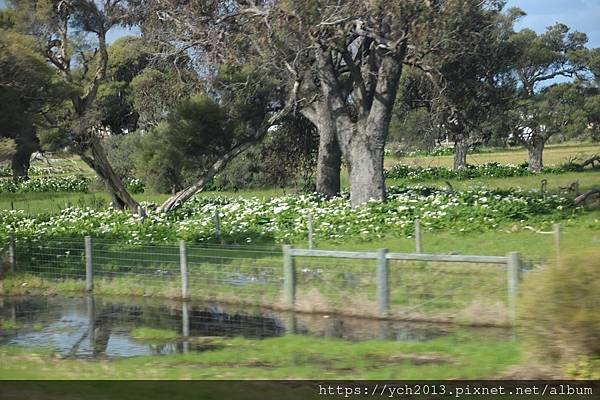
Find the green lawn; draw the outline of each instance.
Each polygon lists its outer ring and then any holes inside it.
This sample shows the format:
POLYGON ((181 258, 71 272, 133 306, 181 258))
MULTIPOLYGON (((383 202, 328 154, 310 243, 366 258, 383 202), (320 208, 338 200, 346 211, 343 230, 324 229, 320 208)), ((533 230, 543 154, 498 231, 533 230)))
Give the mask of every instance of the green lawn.
POLYGON ((50 351, 0 347, 0 378, 5 379, 348 379, 477 379, 498 377, 510 366, 518 363, 521 359, 519 343, 510 339, 483 338, 466 334, 457 333, 427 342, 401 342, 371 341, 355 343, 341 340, 295 336, 290 336, 261 340, 251 340, 240 338, 218 340, 215 350, 178 355, 138 357, 108 361, 94 361, 55 358, 50 351))

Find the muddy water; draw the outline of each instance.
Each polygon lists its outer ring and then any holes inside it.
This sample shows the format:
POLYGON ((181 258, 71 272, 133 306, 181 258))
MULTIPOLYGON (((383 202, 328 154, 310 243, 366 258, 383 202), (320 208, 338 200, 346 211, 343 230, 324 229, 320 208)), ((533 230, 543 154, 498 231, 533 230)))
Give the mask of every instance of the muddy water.
MULTIPOLYGON (((204 351, 215 347, 215 337, 243 337, 253 339, 260 339, 292 334, 339 338, 354 341, 378 339, 400 341, 426 341, 452 333, 459 328, 446 325, 395 322, 326 315, 313 315, 279 312, 263 309, 190 302, 186 303, 129 298, 38 296, 24 297, 0 298, 0 320, 4 328, 0 328, 0 345, 8 345, 38 348, 49 348, 65 357, 84 358, 109 358, 180 353, 191 351, 204 351), (177 338, 168 340, 140 340, 131 336, 135 328, 151 328, 176 334, 177 338)), ((467 331, 467 334, 493 336, 505 338, 511 335, 507 330, 478 328, 467 331)))

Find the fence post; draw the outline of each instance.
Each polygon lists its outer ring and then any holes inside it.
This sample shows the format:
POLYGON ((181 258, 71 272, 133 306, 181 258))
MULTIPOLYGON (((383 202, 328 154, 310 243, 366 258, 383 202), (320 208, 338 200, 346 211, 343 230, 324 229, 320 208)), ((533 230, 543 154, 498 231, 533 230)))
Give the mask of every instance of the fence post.
POLYGON ((91 236, 85 236, 84 240, 85 242, 85 249, 86 271, 86 291, 89 292, 93 291, 93 261, 92 244, 92 240, 91 236))
POLYGON ((213 219, 215 234, 218 239, 222 242, 221 227, 220 216, 219 211, 220 210, 216 209, 213 215, 213 219))
POLYGON ((312 214, 308 214, 308 243, 309 249, 313 249, 314 247, 314 229, 313 218, 312 214))
POLYGON ((379 310, 379 316, 386 316, 389 310, 389 274, 388 261, 387 257, 388 249, 381 249, 378 251, 377 266, 377 287, 379 310))
POLYGON ((560 261, 560 257, 561 237, 561 226, 559 223, 555 223, 557 224, 554 224, 554 235, 555 243, 556 259, 557 265, 560 261))
POLYGON ((13 273, 15 272, 16 258, 16 244, 14 235, 12 234, 13 233, 9 234, 9 246, 8 250, 9 262, 9 268, 8 272, 13 273))
POLYGON ((181 283, 182 281, 181 288, 181 298, 185 299, 189 298, 189 278, 187 258, 187 251, 186 244, 184 240, 180 240, 179 244, 180 256, 180 261, 181 283))
POLYGON ((510 319, 514 323, 516 316, 516 306, 519 289, 520 275, 521 266, 520 263, 520 252, 511 252, 507 254, 508 264, 508 275, 508 300, 510 319))
POLYGON ((284 276, 284 290, 286 301, 288 306, 293 309, 295 307, 296 281, 295 266, 294 259, 291 253, 292 246, 286 245, 283 246, 284 276))
POLYGON ((182 335, 184 339, 183 344, 183 352, 188 354, 189 350, 189 343, 188 339, 190 335, 189 307, 188 302, 182 302, 182 335))
POLYGON ((419 219, 415 219, 414 223, 415 225, 415 231, 416 249, 416 253, 418 254, 422 253, 422 239, 420 221, 419 219))

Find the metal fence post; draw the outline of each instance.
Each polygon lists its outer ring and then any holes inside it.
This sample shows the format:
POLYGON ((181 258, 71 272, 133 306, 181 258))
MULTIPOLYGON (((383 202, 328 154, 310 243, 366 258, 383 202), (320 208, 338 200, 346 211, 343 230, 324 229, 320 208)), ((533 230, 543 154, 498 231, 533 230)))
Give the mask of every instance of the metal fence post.
POLYGON ((416 249, 416 253, 418 254, 422 253, 422 239, 420 221, 419 219, 415 219, 414 223, 415 225, 415 231, 416 249))
POLYGON ((379 316, 386 316, 389 310, 389 274, 388 261, 387 257, 388 249, 381 249, 378 251, 377 266, 377 287, 379 310, 379 316))
POLYGON ((85 242, 85 249, 86 271, 86 291, 89 292, 93 291, 93 261, 92 244, 92 240, 91 236, 85 236, 84 240, 85 242))
POLYGON ((508 281, 508 300, 510 319, 514 323, 516 316, 516 307, 519 289, 520 275, 521 266, 520 263, 520 252, 510 252, 507 256, 508 263, 507 265, 508 269, 507 273, 508 281))
POLYGON ((308 214, 308 243, 309 249, 313 249, 314 247, 314 229, 313 218, 312 214, 308 214))
POLYGON ((7 272, 13 273, 15 272, 16 258, 16 245, 15 238, 13 234, 10 234, 9 237, 9 250, 8 248, 9 254, 8 253, 9 259, 9 271, 7 272))
POLYGON ((294 308, 295 304, 296 285, 296 281, 295 266, 293 255, 291 253, 292 246, 284 245, 283 247, 284 277, 284 291, 285 297, 287 304, 290 308, 294 308))
POLYGON ((558 264, 560 261, 560 257, 561 237, 561 226, 559 223, 555 223, 557 224, 554 224, 554 234, 555 244, 556 260, 558 264))
POLYGON ((186 244, 184 240, 180 240, 179 245, 180 255, 180 259, 181 285, 181 298, 185 299, 189 298, 189 278, 187 258, 187 251, 186 244))

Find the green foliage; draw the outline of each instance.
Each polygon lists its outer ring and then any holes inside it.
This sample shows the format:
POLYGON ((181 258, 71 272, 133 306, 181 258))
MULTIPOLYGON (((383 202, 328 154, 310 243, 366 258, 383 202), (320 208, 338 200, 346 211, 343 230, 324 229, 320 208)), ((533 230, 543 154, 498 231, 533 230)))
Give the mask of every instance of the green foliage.
POLYGON ((136 178, 132 178, 127 181, 126 180, 127 188, 131 193, 136 194, 144 193, 145 189, 145 183, 141 180, 136 178))
POLYGON ((594 380, 600 379, 600 358, 580 357, 575 361, 567 364, 566 369, 567 374, 575 379, 594 380))
POLYGON ((528 273, 522 288, 519 316, 523 335, 535 356, 544 359, 559 360, 565 362, 576 362, 580 356, 598 358, 600 354, 600 284, 600 251, 596 248, 591 248, 580 253, 568 255, 552 265, 548 265, 540 270, 528 273))
MULTIPOLYGON (((16 150, 16 147, 14 139, 8 138, 0 138, 0 162, 6 161, 11 159, 14 154, 16 150)), ((0 171, 0 176, 11 176, 13 171, 9 170, 10 175, 4 175, 0 171)), ((5 169, 0 169, 2 172, 5 169)))
POLYGON ((424 230, 447 230, 455 232, 467 232, 493 230, 508 224, 526 225, 547 223, 575 215, 580 210, 574 207, 572 200, 552 195, 544 199, 539 195, 516 190, 492 190, 476 189, 454 193, 419 186, 411 188, 388 188, 389 197, 387 202, 370 202, 362 207, 352 208, 347 194, 341 197, 326 199, 316 195, 290 195, 264 200, 254 198, 198 197, 188 202, 173 214, 160 214, 149 208, 147 219, 126 212, 111 210, 98 211, 87 208, 69 208, 56 215, 46 214, 30 217, 19 211, 0 211, 0 237, 13 230, 17 236, 26 240, 52 237, 92 235, 101 238, 118 238, 130 243, 164 243, 183 239, 193 242, 219 241, 214 228, 213 216, 216 209, 220 213, 222 238, 229 242, 244 243, 271 241, 290 242, 307 238, 307 214, 313 214, 316 236, 324 240, 341 241, 351 239, 362 241, 378 240, 386 236, 404 237, 413 235, 413 220, 420 217, 424 230))
MULTIPOLYGON (((528 170, 528 165, 525 163, 518 165, 502 165, 498 163, 489 163, 478 165, 467 165, 465 169, 455 170, 443 167, 424 167, 401 164, 396 165, 386 172, 386 178, 395 179, 402 179, 414 182, 439 179, 457 179, 461 180, 465 179, 482 178, 504 178, 534 175, 535 173, 528 170)), ((583 167, 575 163, 571 163, 558 167, 547 167, 543 169, 543 173, 560 174, 572 171, 582 171, 583 167)))
POLYGON ((295 187, 306 191, 310 187, 316 164, 316 154, 318 146, 318 135, 313 125, 309 121, 299 116, 287 119, 258 144, 231 161, 225 169, 215 177, 213 185, 218 190, 235 190, 247 188, 272 187, 295 187))
POLYGON ((41 177, 17 182, 7 179, 0 179, 0 193, 5 192, 21 193, 34 192, 87 192, 91 181, 89 177, 81 176, 73 176, 51 177, 41 177))
POLYGON ((120 135, 112 135, 104 139, 102 142, 108 158, 111 165, 120 178, 124 180, 130 180, 136 177, 135 164, 136 156, 135 156, 137 149, 141 146, 141 142, 146 139, 141 133, 137 132, 120 135))
POLYGON ((35 135, 31 135, 32 130, 41 124, 44 120, 39 111, 43 109, 47 115, 52 115, 54 109, 59 107, 69 93, 68 86, 60 84, 54 71, 47 64, 44 59, 37 51, 38 47, 33 37, 8 30, 0 29, 0 85, 2 89, 0 93, 0 137, 8 137, 16 140, 17 148, 21 145, 28 145, 35 139, 35 135))
MULTIPOLYGON (((129 87, 134 110, 139 116, 138 124, 140 129, 148 129, 156 126, 167 117, 177 104, 191 95, 200 91, 202 86, 197 73, 189 58, 177 51, 173 51, 177 55, 159 60, 154 59, 152 63, 131 78, 129 87)), ((167 52, 173 50, 167 47, 160 50, 152 48, 153 52, 160 51, 167 52)), ((149 42, 144 45, 150 47, 149 42)))
POLYGON ((178 337, 177 332, 168 330, 146 327, 137 327, 131 331, 131 337, 137 340, 147 342, 157 342, 172 341, 178 337))
POLYGON ((19 326, 18 325, 14 320, 0 320, 0 329, 5 330, 14 330, 18 329, 19 326))
POLYGON ((158 192, 169 192, 173 189, 178 190, 195 180, 218 154, 230 147, 233 139, 232 132, 228 127, 225 119, 225 115, 219 106, 205 95, 196 95, 181 102, 167 119, 149 132, 140 143, 136 165, 140 177, 149 187, 158 192))
POLYGON ((99 88, 95 105, 101 125, 108 128, 114 134, 128 133, 136 130, 138 126, 139 112, 134 106, 135 98, 133 81, 144 72, 150 61, 152 49, 141 37, 121 37, 108 47, 109 58, 107 76, 107 81, 99 88))

